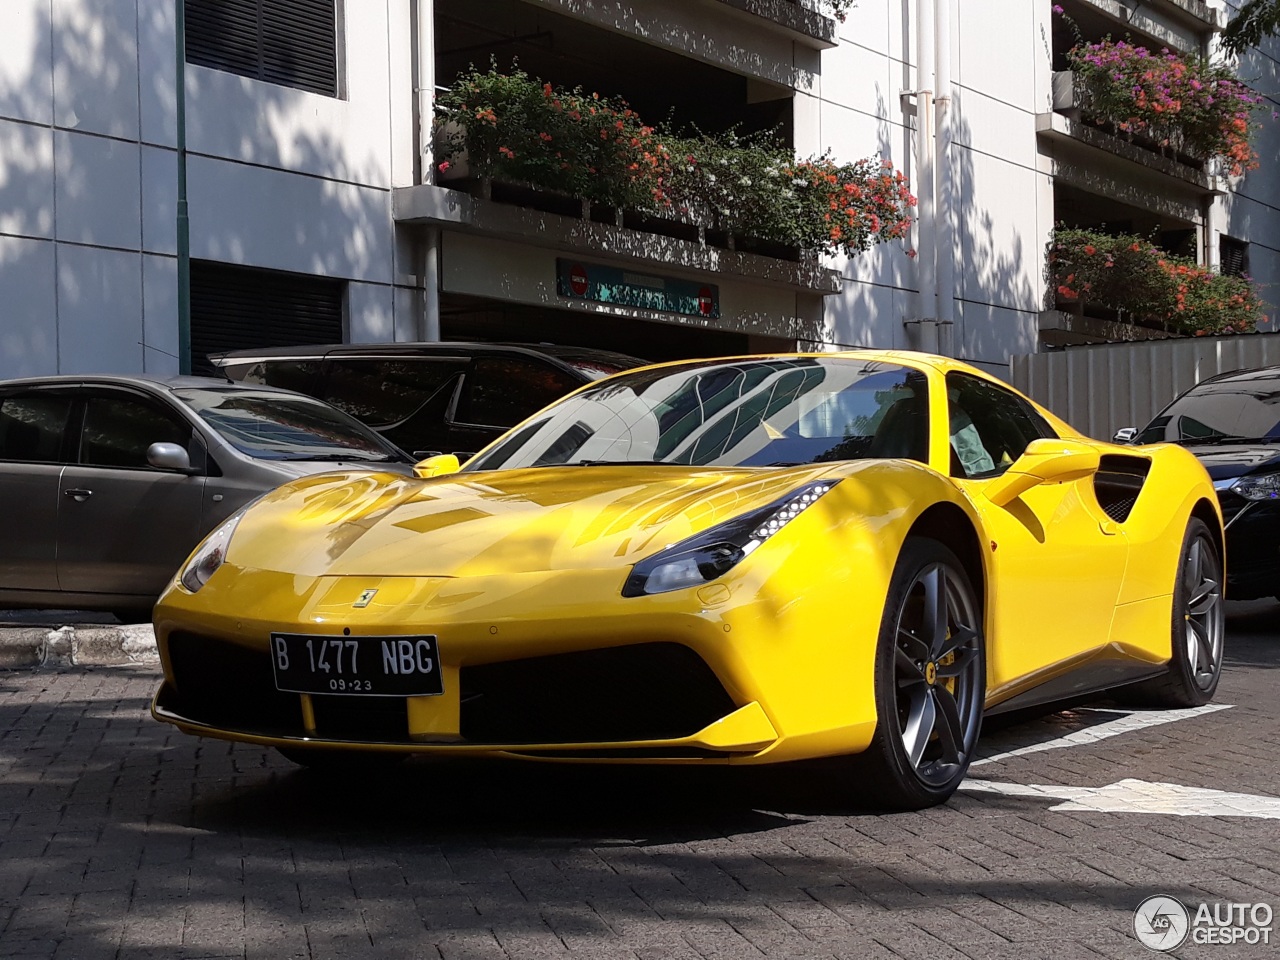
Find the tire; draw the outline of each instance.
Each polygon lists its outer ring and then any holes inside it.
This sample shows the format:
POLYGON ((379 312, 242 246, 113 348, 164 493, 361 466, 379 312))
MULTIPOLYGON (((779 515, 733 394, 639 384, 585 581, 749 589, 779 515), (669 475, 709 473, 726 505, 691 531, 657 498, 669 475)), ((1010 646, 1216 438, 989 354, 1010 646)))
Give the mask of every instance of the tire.
POLYGON ((875 736, 867 751, 856 759, 864 788, 878 805, 895 810, 917 810, 947 801, 965 776, 980 734, 986 687, 985 647, 981 627, 981 604, 961 563, 947 547, 931 539, 913 538, 906 542, 895 566, 885 605, 875 659, 875 703, 878 721, 875 736))
POLYGON ((1223 567, 1216 543, 1208 526, 1199 518, 1191 518, 1184 536, 1173 591, 1171 634, 1172 655, 1165 675, 1132 686, 1133 699, 1148 705, 1170 708, 1196 707, 1207 703, 1214 697, 1221 673, 1225 636, 1225 612, 1222 593, 1223 567))
POLYGON ((370 774, 392 770, 399 766, 406 758, 406 754, 397 752, 372 752, 326 748, 288 747, 278 747, 276 751, 293 763, 318 773, 331 774, 343 774, 347 773, 370 774))

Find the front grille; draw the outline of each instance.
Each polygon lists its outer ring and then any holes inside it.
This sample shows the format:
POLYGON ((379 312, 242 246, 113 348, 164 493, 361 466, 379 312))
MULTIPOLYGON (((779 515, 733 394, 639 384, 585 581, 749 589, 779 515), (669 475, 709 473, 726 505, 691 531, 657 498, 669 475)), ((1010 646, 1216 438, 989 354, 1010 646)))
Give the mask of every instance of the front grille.
POLYGON ((283 693, 275 688, 269 653, 185 632, 174 632, 168 639, 169 656, 174 678, 175 700, 170 704, 173 710, 186 718, 208 726, 273 735, 302 736, 303 732, 300 702, 296 694, 283 693))
POLYGON ((671 739, 689 736, 732 711, 736 707, 710 668, 693 650, 680 644, 659 642, 530 658, 461 669, 461 733, 464 738, 475 743, 571 743, 671 739))

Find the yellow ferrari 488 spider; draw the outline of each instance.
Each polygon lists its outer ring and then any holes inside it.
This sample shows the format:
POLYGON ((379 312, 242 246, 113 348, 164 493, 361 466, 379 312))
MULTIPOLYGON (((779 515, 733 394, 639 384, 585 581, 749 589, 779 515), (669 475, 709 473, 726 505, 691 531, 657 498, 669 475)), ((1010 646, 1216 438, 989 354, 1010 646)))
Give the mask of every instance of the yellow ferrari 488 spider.
POLYGON ((581 388, 510 431, 460 468, 451 455, 422 462, 416 479, 379 472, 304 477, 262 497, 214 531, 191 556, 154 611, 164 676, 152 713, 189 733, 274 746, 301 764, 325 764, 418 753, 607 762, 757 764, 831 758, 890 807, 916 808, 943 801, 958 787, 973 754, 984 714, 1120 688, 1155 705, 1197 706, 1215 692, 1223 655, 1223 529, 1211 481, 1196 459, 1178 446, 1121 447, 1090 440, 999 381, 959 362, 919 354, 863 351, 678 362, 634 370, 581 388))

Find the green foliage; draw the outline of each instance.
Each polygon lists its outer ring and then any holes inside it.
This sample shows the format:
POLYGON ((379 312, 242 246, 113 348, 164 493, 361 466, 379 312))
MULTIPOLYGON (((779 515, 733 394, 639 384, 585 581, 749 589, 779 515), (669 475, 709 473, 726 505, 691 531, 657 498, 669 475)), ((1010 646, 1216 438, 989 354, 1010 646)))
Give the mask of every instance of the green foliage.
POLYGON ((1280 34, 1280 0, 1247 0, 1227 26, 1221 36, 1221 44, 1226 53, 1239 54, 1249 47, 1259 45, 1265 37, 1280 34))
POLYGON ((1118 311, 1123 319, 1190 335, 1253 332, 1266 307, 1249 278, 1220 275, 1196 264, 1194 260, 1170 255, 1144 238, 1132 235, 1118 235, 1058 226, 1050 248, 1050 273, 1059 301, 1078 301, 1086 305, 1092 303, 1118 311))
POLYGON ((828 156, 800 159, 766 135, 741 136, 736 133, 683 135, 646 125, 625 102, 576 89, 567 91, 540 82, 517 69, 505 74, 492 67, 485 73, 472 69, 438 98, 437 140, 444 172, 465 155, 472 174, 515 181, 649 214, 679 218, 738 235, 794 247, 804 254, 860 252, 879 242, 904 236, 910 224, 909 210, 915 203, 904 178, 886 161, 867 159, 841 165, 828 156))

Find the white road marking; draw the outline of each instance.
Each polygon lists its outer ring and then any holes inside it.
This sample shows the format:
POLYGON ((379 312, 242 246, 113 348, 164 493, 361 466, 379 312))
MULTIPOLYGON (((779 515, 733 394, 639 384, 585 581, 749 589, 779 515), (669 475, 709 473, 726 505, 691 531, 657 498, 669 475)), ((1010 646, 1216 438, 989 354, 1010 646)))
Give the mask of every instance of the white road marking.
POLYGON ((1099 788, 1088 788, 1032 784, 1028 785, 982 780, 965 780, 960 787, 961 791, 1061 800, 1066 801, 1048 808, 1053 811, 1083 811, 1117 813, 1141 813, 1183 816, 1231 816, 1280 819, 1280 797, 1244 794, 1133 779, 1125 779, 1099 788))
POLYGON ((974 760, 971 767, 997 762, 1016 756, 1080 745, 1091 744, 1105 739, 1134 731, 1203 715, 1230 708, 1231 704, 1210 704, 1193 708, 1145 711, 1137 712, 1095 708, 1087 708, 1074 711, 1079 714, 1118 714, 1117 719, 1095 724, 1052 739, 1035 742, 1010 750, 974 760))

